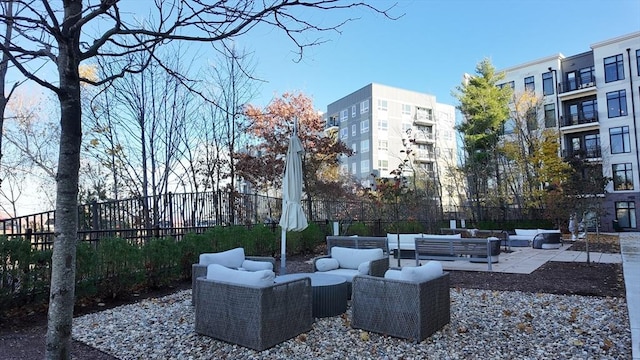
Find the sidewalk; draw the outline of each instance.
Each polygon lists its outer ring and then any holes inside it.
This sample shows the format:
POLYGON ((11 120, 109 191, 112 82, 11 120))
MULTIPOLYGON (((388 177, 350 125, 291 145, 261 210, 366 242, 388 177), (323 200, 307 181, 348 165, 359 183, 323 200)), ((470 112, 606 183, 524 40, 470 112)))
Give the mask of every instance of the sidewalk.
POLYGON ((623 271, 626 291, 628 312, 631 331, 632 347, 632 354, 633 360, 640 360, 640 233, 620 233, 620 241, 623 264, 623 271))

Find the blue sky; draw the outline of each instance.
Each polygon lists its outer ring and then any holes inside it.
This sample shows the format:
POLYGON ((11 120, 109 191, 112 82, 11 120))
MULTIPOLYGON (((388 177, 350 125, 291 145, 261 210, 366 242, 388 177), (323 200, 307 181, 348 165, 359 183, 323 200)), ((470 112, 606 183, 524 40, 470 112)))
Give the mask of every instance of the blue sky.
MULTIPOLYGON (((311 96, 318 110, 325 110, 328 104, 372 82, 428 93, 436 96, 438 102, 456 105, 451 92, 461 81, 462 73, 474 73, 476 64, 486 57, 490 59, 496 68, 501 69, 559 53, 567 56, 589 51, 591 44, 640 30, 640 0, 634 0, 441 0, 399 0, 394 14, 406 14, 397 21, 386 20, 379 15, 364 11, 353 12, 361 18, 345 26, 341 34, 329 33, 321 35, 331 41, 307 50, 302 61, 296 64, 293 44, 280 33, 273 31, 257 31, 240 38, 237 43, 253 53, 258 65, 256 70, 257 76, 269 82, 261 86, 261 94, 253 103, 265 106, 273 96, 288 91, 301 91, 311 96)), ((378 0, 369 2, 379 7, 389 6, 393 1, 378 0)))

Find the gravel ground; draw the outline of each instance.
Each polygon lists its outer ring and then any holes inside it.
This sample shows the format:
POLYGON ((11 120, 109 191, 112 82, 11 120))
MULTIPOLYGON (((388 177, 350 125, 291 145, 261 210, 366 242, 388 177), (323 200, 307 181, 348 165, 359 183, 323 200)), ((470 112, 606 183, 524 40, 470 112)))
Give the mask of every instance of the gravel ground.
MULTIPOLYGON (((457 271, 451 271, 452 323, 419 344, 351 329, 348 325, 349 313, 341 317, 316 320, 312 331, 261 353, 254 352, 193 333, 193 308, 180 305, 184 298, 190 298, 190 282, 178 284, 172 289, 141 293, 124 299, 88 301, 76 309, 72 355, 74 359, 110 360, 117 359, 180 358, 319 358, 432 358, 453 359, 457 358, 584 359, 631 359, 630 338, 622 270, 620 264, 594 264, 549 262, 530 275, 457 271), (143 306, 158 315, 151 320, 141 320, 143 306), (191 349, 177 356, 170 356, 170 352, 181 346, 191 349), (137 331, 144 333, 138 341, 125 340, 137 331), (121 325, 108 333, 104 328, 112 323, 121 325), (156 334, 160 325, 165 322, 172 325, 156 334), (165 311, 178 315, 165 319, 165 311), (173 319, 183 319, 177 323, 173 319)), ((44 358, 44 335, 46 331, 46 312, 41 309, 26 309, 23 313, 29 315, 0 316, 0 358, 8 360, 44 358)), ((307 257, 288 257, 287 267, 290 272, 308 272, 312 270, 307 257)), ((617 235, 612 241, 590 244, 592 251, 619 253, 617 235)), ((577 241, 571 248, 585 245, 577 241)))
POLYGON ((350 311, 341 316, 316 320, 311 331, 262 352, 255 351, 196 334, 193 330, 194 310, 190 303, 191 291, 187 290, 157 299, 148 299, 136 304, 126 305, 74 319, 73 334, 75 339, 122 359, 300 359, 304 358, 327 359, 432 359, 631 359, 631 343, 625 298, 605 298, 468 289, 451 289, 451 323, 423 342, 417 343, 353 329, 349 325, 350 311))

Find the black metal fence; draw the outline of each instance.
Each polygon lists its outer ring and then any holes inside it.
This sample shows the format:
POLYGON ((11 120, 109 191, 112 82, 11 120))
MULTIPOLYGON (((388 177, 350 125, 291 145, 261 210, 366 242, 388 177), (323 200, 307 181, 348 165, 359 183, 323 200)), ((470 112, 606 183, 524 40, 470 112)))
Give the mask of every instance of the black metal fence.
MULTIPOLYGON (((144 198, 135 198, 113 201, 94 202, 78 206, 79 225, 78 234, 79 240, 93 242, 106 238, 120 237, 137 243, 153 237, 171 236, 178 238, 189 232, 199 233, 213 226, 271 224, 274 230, 281 213, 282 199, 256 194, 242 194, 226 192, 203 192, 198 193, 166 194, 144 198)), ((427 199, 392 205, 377 203, 371 199, 364 198, 357 200, 335 199, 308 199, 303 201, 303 208, 309 221, 317 223, 335 221, 347 225, 354 222, 375 222, 383 224, 399 221, 411 221, 423 224, 425 231, 436 231, 451 220, 466 220, 467 226, 472 226, 480 221, 485 221, 500 224, 526 219, 542 219, 542 212, 510 208, 441 207, 436 201, 427 199)), ((55 232, 54 210, 0 221, 0 235, 25 237, 37 249, 51 249, 55 232)))

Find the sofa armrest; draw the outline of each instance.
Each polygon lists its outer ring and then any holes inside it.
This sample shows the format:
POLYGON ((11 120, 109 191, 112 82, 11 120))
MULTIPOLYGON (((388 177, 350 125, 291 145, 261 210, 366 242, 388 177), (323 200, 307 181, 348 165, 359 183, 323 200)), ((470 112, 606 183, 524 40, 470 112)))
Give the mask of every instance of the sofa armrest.
POLYGON ((389 259, 390 258, 386 257, 381 259, 371 261, 370 264, 369 275, 379 277, 384 277, 385 272, 389 269, 389 259))
POLYGON ((197 264, 193 264, 192 267, 192 293, 191 304, 195 306, 195 302, 196 290, 197 283, 196 279, 200 277, 206 277, 207 273, 207 265, 197 264))

